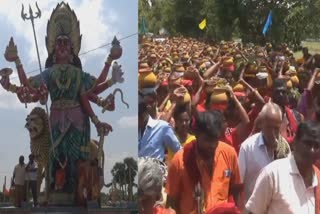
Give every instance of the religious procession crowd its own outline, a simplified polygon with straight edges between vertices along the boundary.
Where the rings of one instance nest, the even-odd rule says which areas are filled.
[[[140,213],[176,213],[180,214],[199,213],[215,214],[222,213],[251,213],[255,214],[270,213],[296,213],[303,214],[320,213],[320,173],[317,167],[320,154],[320,55],[309,53],[307,48],[302,48],[302,58],[296,58],[286,43],[275,46],[269,43],[264,46],[234,42],[226,42],[212,43],[190,38],[179,37],[159,39],[143,37],[140,42],[139,53],[139,108],[138,185]]]

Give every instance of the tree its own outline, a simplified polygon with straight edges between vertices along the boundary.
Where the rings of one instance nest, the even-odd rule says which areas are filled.
[[[307,37],[312,32],[308,31],[308,26],[316,25],[316,23],[312,17],[312,13],[310,13],[310,8],[314,8],[315,0],[309,0],[304,1],[296,0],[263,0],[259,1],[251,0],[238,0],[238,8],[239,26],[241,37],[244,42],[250,42],[264,44],[267,40],[277,44],[285,42],[294,47],[300,45],[301,41]],[[273,15],[272,26],[267,34],[266,39],[262,34],[262,30],[269,12],[272,9]]]
[[[320,0],[230,0],[226,1],[216,0],[153,0],[150,5],[148,0],[139,0],[139,22],[144,17],[147,23],[149,31],[157,34],[161,28],[165,28],[171,35],[179,35],[190,36],[199,38],[204,37],[211,40],[229,40],[236,36],[240,37],[244,43],[249,42],[263,44],[268,41],[277,44],[285,42],[294,47],[299,46],[302,40],[312,37],[317,38],[320,32],[320,28],[317,24],[320,15]],[[265,38],[263,35],[262,30],[270,10],[273,10],[273,16],[272,25]],[[205,18],[207,19],[207,26],[203,32],[198,28],[198,24]]]
[[[5,196],[3,192],[0,192],[0,202],[10,202],[10,198],[7,196]]]
[[[127,177],[126,175],[127,181],[126,179],[126,184],[128,184],[128,189],[127,187],[129,199],[131,202],[133,199],[133,192],[134,180],[137,174],[138,167],[137,165],[137,161],[132,158],[133,157],[127,157],[129,158],[125,158],[124,161],[123,161],[126,167],[126,171]]]
[[[138,3],[138,11],[139,15],[138,19],[139,27],[139,32],[142,32],[142,23],[143,19],[145,20],[149,15],[151,9],[147,0],[139,0]]]
[[[113,177],[113,179],[112,183],[107,184],[106,187],[110,187],[114,184],[120,185],[119,186],[119,188],[122,193],[122,198],[125,199],[128,195],[128,199],[132,201],[133,199],[133,187],[137,187],[137,186],[134,182],[135,178],[137,174],[138,167],[137,166],[137,162],[134,158],[130,157],[128,157],[123,160],[123,162],[116,162],[111,171],[111,173]]]
[[[120,189],[120,190],[124,192],[125,186],[125,164],[120,162],[116,162],[111,171],[112,176],[113,174],[113,179],[115,183],[119,185]]]

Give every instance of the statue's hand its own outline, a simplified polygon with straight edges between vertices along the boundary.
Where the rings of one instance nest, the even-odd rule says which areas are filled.
[[[123,74],[125,73],[123,72],[122,71],[121,65],[118,65],[117,62],[115,62],[113,63],[112,72],[112,77],[111,77],[113,82],[116,83],[116,82],[121,83],[125,82],[124,81]]]
[[[114,94],[109,94],[107,98],[102,101],[102,106],[103,108],[102,113],[106,112],[105,111],[105,110],[110,111],[114,111],[115,107],[115,99],[113,95]]]
[[[40,96],[40,100],[39,98],[41,104],[44,105],[46,103],[48,96],[48,91],[47,87],[44,83],[40,85],[38,92]]]
[[[110,133],[108,132],[112,132],[113,131],[112,126],[107,123],[101,122],[100,122],[96,124],[97,132],[98,132],[98,136],[104,135],[106,136]]]
[[[19,99],[21,103],[29,103],[31,98],[31,91],[26,87],[18,87],[17,92],[18,99]]]
[[[8,76],[5,76],[0,79],[0,83],[5,90],[8,90],[10,85],[10,81]]]
[[[5,54],[4,55],[6,60],[10,62],[14,62],[18,57],[18,54],[17,47],[14,42],[12,36],[9,42],[9,44],[6,48]]]

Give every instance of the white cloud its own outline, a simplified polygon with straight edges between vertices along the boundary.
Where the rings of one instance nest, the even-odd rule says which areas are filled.
[[[118,18],[118,14],[114,11],[110,10],[106,11],[103,10],[103,0],[97,0],[93,1],[87,0],[83,0],[79,5],[79,1],[75,0],[69,0],[71,1],[66,1],[75,12],[80,23],[80,29],[82,36],[81,52],[97,47],[112,41],[112,39],[116,32],[114,23]],[[34,0],[20,0],[16,1],[8,0],[1,0],[0,15],[6,17],[9,24],[13,26],[15,30],[7,35],[8,41],[11,35],[15,37],[19,36],[24,39],[24,44],[17,44],[18,50],[27,46],[31,46],[28,53],[28,57],[31,61],[31,63],[37,65],[37,59],[36,50],[32,28],[29,20],[23,21],[20,15],[22,7],[22,2],[25,6],[25,12],[29,17],[28,6],[30,4],[35,14],[36,10],[37,11]],[[53,10],[59,1],[55,0],[50,0],[46,1],[40,1],[38,4],[42,14],[40,19],[34,19],[41,60],[44,62],[47,55],[45,43],[46,29],[48,20]],[[90,53],[90,56],[95,56],[103,54],[106,55],[104,48]]]
[[[120,127],[123,128],[132,128],[137,127],[138,123],[138,116],[136,115],[134,116],[124,116],[120,118],[117,122]]]

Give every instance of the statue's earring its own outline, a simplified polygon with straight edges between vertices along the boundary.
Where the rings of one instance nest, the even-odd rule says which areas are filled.
[[[57,56],[53,55],[53,62],[55,65],[56,61],[56,57]]]

